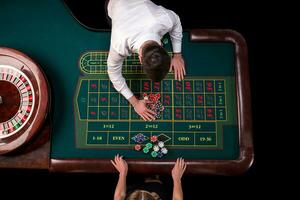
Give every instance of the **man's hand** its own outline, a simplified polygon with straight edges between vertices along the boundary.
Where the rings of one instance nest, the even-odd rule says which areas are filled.
[[[134,106],[134,109],[137,113],[138,114],[142,117],[144,121],[154,121],[155,119],[155,117],[154,117],[156,113],[155,112],[151,110],[146,107],[146,103],[151,103],[151,101],[147,100],[138,100]]]
[[[118,171],[121,174],[119,175],[126,176],[127,176],[128,167],[127,163],[123,158],[123,156],[119,156],[118,153],[114,158],[114,162],[112,159],[111,162]]]
[[[175,53],[174,52],[173,57],[171,61],[170,72],[173,70],[174,70],[174,74],[175,80],[179,80],[180,81],[184,79],[184,75],[186,75],[184,60],[183,59],[181,53]]]
[[[186,163],[185,163],[183,158],[178,158],[172,170],[172,177],[174,182],[180,182],[181,180],[181,178],[186,168]]]
[[[139,100],[133,95],[129,100],[130,104],[134,107],[134,109],[137,113],[138,114],[143,118],[143,120],[147,121],[151,121],[155,120],[155,117],[154,117],[156,113],[152,111],[146,107],[146,103],[151,103],[151,101],[147,100]]]

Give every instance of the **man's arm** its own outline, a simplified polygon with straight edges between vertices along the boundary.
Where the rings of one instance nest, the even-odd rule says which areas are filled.
[[[111,48],[109,54],[107,61],[107,71],[110,79],[114,86],[116,90],[124,96],[130,103],[134,108],[137,113],[138,114],[146,121],[150,121],[155,120],[155,112],[151,111],[152,110],[147,109],[146,104],[147,102],[143,100],[138,100],[134,95],[128,86],[125,79],[122,75],[122,67],[125,57],[120,55]]]
[[[175,80],[180,80],[180,81],[184,79],[184,75],[186,75],[185,66],[184,60],[181,53],[182,43],[182,36],[183,38],[182,30],[183,32],[179,16],[175,13],[173,11],[169,10],[169,15],[171,20],[173,24],[173,26],[170,32],[169,32],[172,44],[173,52],[173,57],[171,61],[170,71],[170,73],[173,69],[174,71]]]
[[[111,48],[109,52],[108,58],[107,61],[107,71],[110,79],[113,84],[115,89],[120,93],[128,100],[134,95],[128,86],[125,79],[122,75],[122,68],[123,62],[125,58],[126,57],[122,56],[116,52]]]
[[[170,10],[169,9],[169,13],[168,13],[173,25],[170,31],[169,32],[172,44],[173,52],[174,53],[181,53],[182,43],[182,39],[183,35],[182,33],[183,31],[180,19],[178,15],[174,12]]]

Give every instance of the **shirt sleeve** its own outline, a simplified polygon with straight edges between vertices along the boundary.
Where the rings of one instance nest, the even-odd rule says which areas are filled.
[[[170,35],[171,40],[172,44],[173,52],[175,53],[179,53],[181,52],[182,40],[183,34],[182,36],[182,31],[183,31],[180,19],[178,15],[174,12],[170,10],[169,11],[168,13],[169,15],[173,25],[169,33]]]
[[[123,62],[125,58],[126,57],[122,56],[115,51],[111,48],[110,49],[107,61],[107,71],[110,79],[113,84],[114,88],[120,93],[128,100],[129,98],[133,96],[133,94],[129,87],[128,86],[125,79],[122,75],[122,68]]]

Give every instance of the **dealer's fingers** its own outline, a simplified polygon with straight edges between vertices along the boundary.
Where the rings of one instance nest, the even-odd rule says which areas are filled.
[[[172,62],[170,66],[169,72],[172,72],[173,67]]]
[[[143,115],[140,115],[143,120],[146,121],[147,121],[144,117]]]
[[[185,66],[183,66],[184,75],[186,75],[186,73]]]
[[[148,121],[152,120],[144,113],[142,114],[144,118]]]
[[[174,74],[175,80],[179,80],[177,78],[177,72],[178,71],[174,70]]]
[[[178,75],[180,82],[182,79],[182,72],[183,71],[179,70]]]
[[[144,101],[146,104],[153,103],[151,100],[144,100]]]
[[[178,69],[177,74],[178,80],[181,81],[181,71],[182,70]]]
[[[146,111],[151,114],[154,115],[155,115],[157,114],[153,111],[149,109],[146,110]]]
[[[145,115],[146,115],[152,119],[153,120],[155,120],[155,117],[151,114],[146,112]]]
[[[181,78],[183,81],[184,77],[184,71],[182,67],[181,74]]]

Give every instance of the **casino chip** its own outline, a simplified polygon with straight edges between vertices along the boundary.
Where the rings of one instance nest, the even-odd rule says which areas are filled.
[[[157,151],[157,156],[158,158],[162,158],[164,154],[160,151],[158,153]]]
[[[164,147],[164,142],[163,141],[159,141],[158,144],[159,147],[162,148]]]
[[[153,147],[153,151],[158,152],[160,149],[158,145],[154,145]]]
[[[138,151],[140,151],[142,147],[140,144],[136,144],[135,146],[135,150]]]
[[[149,151],[149,148],[145,147],[144,146],[143,151],[146,155]]]
[[[161,149],[161,151],[163,154],[167,154],[168,152],[168,151],[165,147]]]
[[[133,137],[132,136],[132,140],[133,140],[137,143],[142,143],[148,139],[146,136],[141,133],[139,133]]]
[[[150,141],[152,142],[149,142],[143,145],[140,143],[142,143],[148,139],[146,136],[141,133],[139,133],[133,137],[131,138],[137,143],[134,147],[134,148],[136,151],[140,151],[142,149],[144,154],[148,154],[150,151],[151,157],[156,158],[161,158],[168,153],[168,149],[165,146],[164,142],[159,140],[158,141],[158,136],[154,135],[151,136]],[[153,98],[152,96],[151,98]]]
[[[155,135],[154,135],[152,136],[151,137],[151,142],[153,142],[153,143],[157,141],[158,139],[159,138]]]
[[[158,153],[156,151],[152,151],[151,154],[151,155],[153,158],[157,157]]]
[[[156,113],[156,115],[154,116],[156,119],[160,119],[161,117],[161,115],[164,109],[164,107],[160,101],[161,100],[159,100],[161,96],[160,93],[155,93],[157,94],[151,93],[148,95],[145,93],[144,92],[143,97],[146,100],[150,100],[151,102],[146,105],[146,107]]]
[[[148,149],[152,148],[153,145],[151,143],[147,143],[146,146]]]

